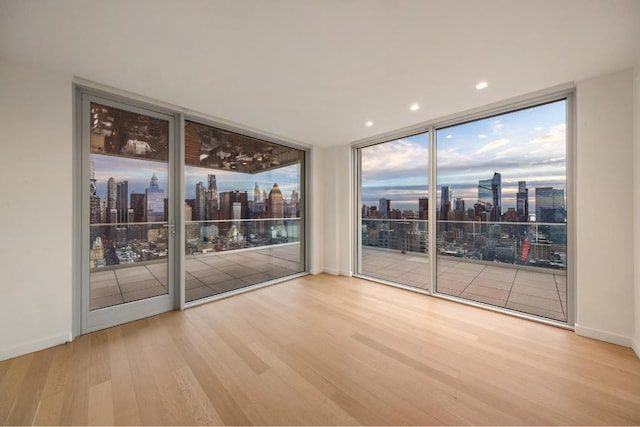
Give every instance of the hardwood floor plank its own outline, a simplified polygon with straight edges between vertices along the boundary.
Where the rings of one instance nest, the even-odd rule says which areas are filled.
[[[6,425],[9,418],[18,398],[22,385],[26,378],[27,373],[36,354],[30,354],[3,362],[8,367],[4,376],[0,384],[0,389],[2,392],[2,397],[0,400],[0,424]],[[24,402],[26,406],[30,402]],[[17,403],[21,406],[21,401]]]
[[[640,361],[630,349],[581,337],[573,332],[355,278],[321,275],[304,277],[178,312],[172,312],[76,338],[72,343],[0,363],[0,424],[95,425],[546,425],[640,425]]]

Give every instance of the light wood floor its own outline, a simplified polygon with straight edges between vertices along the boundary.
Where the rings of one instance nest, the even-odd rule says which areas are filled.
[[[640,424],[640,361],[630,349],[580,337],[572,332],[358,279],[321,275],[309,276],[180,312],[173,312],[80,337],[71,343],[0,363],[0,424],[144,424],[341,425],[480,424],[507,425]]]

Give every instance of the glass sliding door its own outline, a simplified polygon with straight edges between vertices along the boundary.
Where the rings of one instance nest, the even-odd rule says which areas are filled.
[[[185,143],[184,173],[185,263],[185,301],[190,302],[304,272],[304,168],[305,152],[300,150],[246,136],[187,120],[184,127]]]
[[[359,251],[358,274],[423,289],[428,289],[430,276],[428,249],[428,220],[429,200],[428,177],[428,153],[429,133],[424,133],[358,149],[360,180],[360,198]]]
[[[556,101],[436,130],[437,164],[437,235],[437,275],[436,292],[563,322],[567,322],[567,135],[567,100]]]
[[[83,235],[85,257],[83,276],[83,333],[173,309],[173,291],[169,265],[172,258],[173,225],[171,221],[170,160],[173,143],[174,117],[89,95],[82,94],[83,191]]]

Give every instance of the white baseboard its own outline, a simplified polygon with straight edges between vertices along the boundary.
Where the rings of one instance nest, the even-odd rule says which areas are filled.
[[[335,269],[325,268],[324,267],[323,272],[324,272],[331,275],[336,275],[336,276],[340,274],[338,270]]]
[[[68,342],[72,341],[72,334],[70,332],[49,337],[20,344],[9,348],[1,349],[0,352],[0,361],[6,360],[12,358],[51,347]]]
[[[586,327],[583,327],[575,323],[575,330],[576,334],[587,337],[627,347],[632,347],[632,338],[630,337]]]
[[[639,359],[640,357],[640,340],[635,338],[633,339],[632,340],[632,348],[636,354]]]
[[[344,270],[340,270],[339,273],[339,275],[350,277],[354,276],[353,275],[351,271]]]

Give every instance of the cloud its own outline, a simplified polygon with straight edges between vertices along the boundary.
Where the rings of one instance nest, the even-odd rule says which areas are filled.
[[[531,142],[536,143],[546,143],[553,142],[566,141],[566,124],[562,123],[564,124],[559,124],[551,127],[551,129],[545,134],[539,137],[533,139]]]
[[[485,145],[476,151],[476,154],[482,154],[482,153],[496,149],[509,143],[510,139],[504,138],[502,139],[495,140]]]

